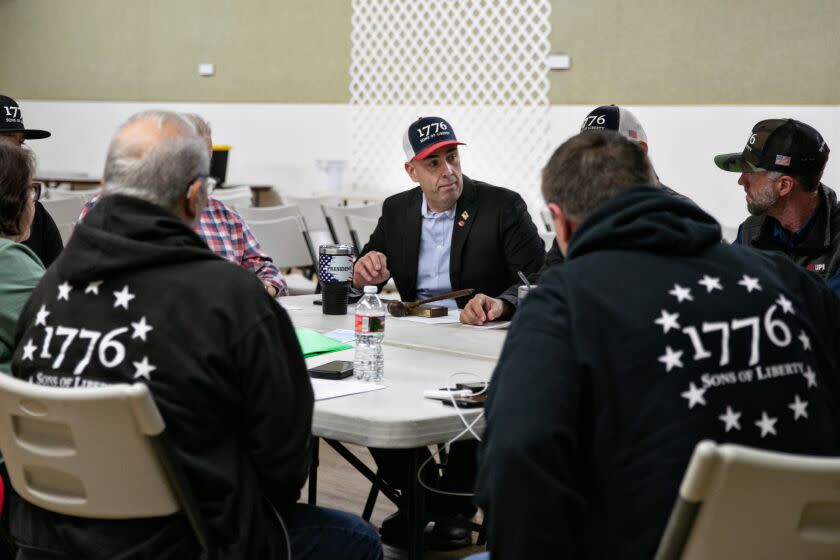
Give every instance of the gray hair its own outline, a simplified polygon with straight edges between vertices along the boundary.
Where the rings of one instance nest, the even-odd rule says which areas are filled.
[[[816,173],[806,174],[792,174],[781,171],[768,171],[768,179],[773,182],[783,176],[787,176],[792,178],[801,191],[812,193],[816,191],[820,184],[822,176],[822,170]]]
[[[109,146],[104,173],[103,196],[120,194],[142,199],[171,210],[185,193],[188,185],[197,178],[209,174],[209,157],[204,142],[198,134],[195,126],[190,120],[175,112],[156,110],[150,110],[133,115],[120,128]],[[167,128],[173,130],[174,134],[161,136],[153,143],[126,142],[120,133],[128,126],[139,121],[149,121],[160,129]]]
[[[642,185],[658,186],[656,175],[646,154],[639,144],[628,139],[613,131],[587,130],[567,140],[554,152],[542,172],[542,193],[547,203],[555,203],[572,219],[579,222],[584,220],[597,208],[613,196],[630,187]]]
[[[199,115],[195,113],[183,113],[182,115],[192,123],[196,130],[196,133],[204,139],[208,140],[212,138],[212,130],[209,122]]]

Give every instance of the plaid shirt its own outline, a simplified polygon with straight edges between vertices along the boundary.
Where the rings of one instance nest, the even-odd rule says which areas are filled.
[[[217,199],[210,198],[196,230],[197,234],[205,241],[210,249],[227,260],[240,265],[254,273],[263,283],[273,286],[277,291],[278,296],[288,296],[288,287],[283,275],[276,267],[269,256],[263,253],[258,242],[243,219],[233,210]],[[79,221],[94,207],[100,195],[96,195],[84,205]]]

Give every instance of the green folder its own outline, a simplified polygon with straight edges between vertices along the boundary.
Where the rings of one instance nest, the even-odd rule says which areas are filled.
[[[295,328],[295,332],[305,358],[352,348],[352,345],[340,342],[311,329],[305,328]]]

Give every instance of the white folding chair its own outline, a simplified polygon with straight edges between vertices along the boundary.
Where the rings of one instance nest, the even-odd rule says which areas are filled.
[[[84,198],[79,195],[74,195],[60,198],[53,198],[42,200],[41,203],[57,225],[60,234],[62,238],[62,242],[66,245],[78,220],[84,205]]]
[[[66,223],[64,222],[74,223],[78,220],[84,204],[84,200],[80,194],[66,197],[46,199],[41,201],[42,204],[56,223]]]
[[[371,218],[355,215],[347,215],[346,219],[352,241],[358,255],[367,243],[374,231],[378,223],[378,218]]]
[[[703,441],[697,445],[682,482],[678,497],[656,555],[657,560],[681,559],[686,560],[721,558],[814,560],[840,557],[840,458],[813,457],[760,450],[731,444],[718,445],[711,441]]]
[[[335,197],[297,197],[284,194],[283,197],[284,202],[289,205],[295,205],[299,207],[305,223],[308,229],[311,234],[322,231],[329,231],[321,206],[325,204],[332,205],[337,205],[340,201]]]
[[[72,190],[60,187],[54,187],[46,188],[46,187],[42,189],[41,200],[42,204],[46,200],[52,201],[68,199],[69,198],[78,198],[85,202],[97,194],[101,193],[101,188],[81,190]]]
[[[381,204],[373,204],[364,206],[346,207],[328,205],[324,204],[321,207],[330,233],[334,242],[338,244],[351,244],[353,242],[349,227],[347,224],[347,217],[352,216],[358,216],[375,219],[379,218],[381,214]]]
[[[262,221],[280,218],[297,216],[302,218],[302,214],[299,206],[295,205],[281,205],[270,207],[255,207],[241,208],[237,210],[239,214],[246,222],[255,221]]]
[[[212,193],[212,197],[222,202],[231,207],[238,212],[250,207],[252,204],[252,194],[249,186],[237,187],[227,189],[223,188],[217,189]]]
[[[266,254],[271,257],[275,265],[280,269],[299,268],[311,268],[317,274],[317,263],[303,219],[298,216],[291,216],[281,218],[247,221],[248,225],[255,237],[259,240],[261,247]],[[286,278],[290,294],[317,293],[319,287],[317,280],[306,279],[302,274],[299,279],[294,275],[287,275]]]
[[[189,522],[205,558],[215,558],[216,554],[207,527],[180,466],[163,439],[165,425],[146,384],[119,384],[94,388],[63,388],[39,386],[0,372],[0,445],[13,488],[22,499],[46,510],[77,517],[101,519],[132,519],[168,516],[182,510]]]
[[[339,199],[334,196],[310,197],[301,197],[289,196],[284,194],[283,197],[284,202],[290,205],[295,205],[299,207],[304,220],[304,225],[308,233],[310,241],[310,246],[314,254],[318,254],[319,246],[323,244],[333,244],[334,242],[325,219],[321,206],[323,204],[338,205]]]

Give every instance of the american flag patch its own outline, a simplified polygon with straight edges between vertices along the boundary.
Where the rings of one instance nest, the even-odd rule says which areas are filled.
[[[791,157],[789,156],[777,155],[775,159],[775,165],[785,166],[789,166],[791,162]]]

